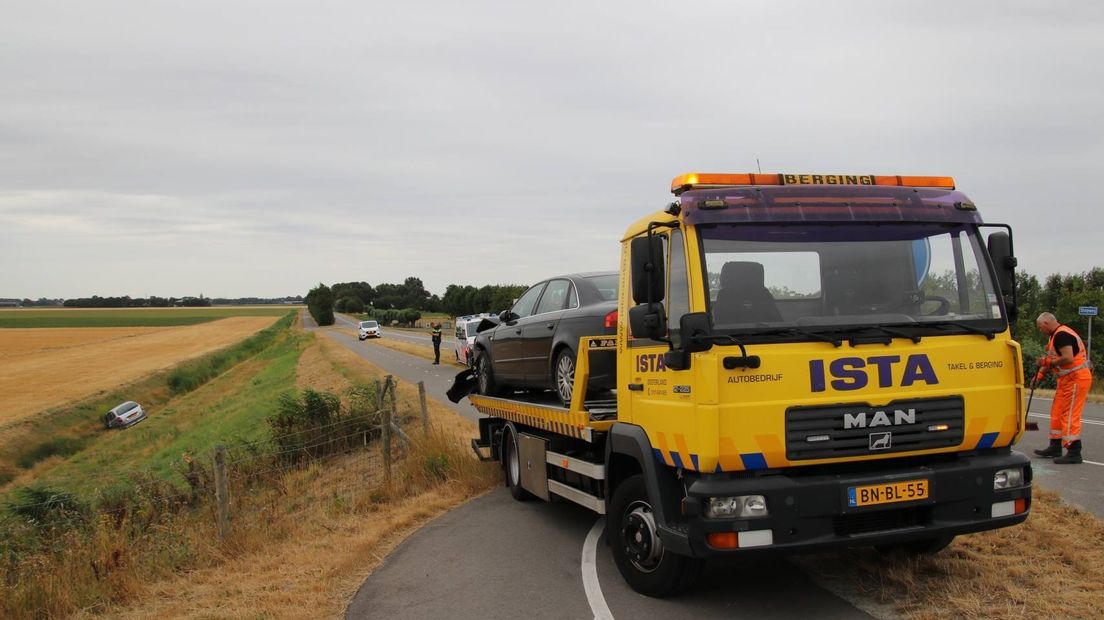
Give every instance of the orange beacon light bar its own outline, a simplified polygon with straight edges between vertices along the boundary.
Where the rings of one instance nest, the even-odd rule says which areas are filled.
[[[955,189],[953,177],[921,176],[899,176],[828,174],[808,174],[748,173],[738,174],[716,173],[687,173],[675,177],[671,183],[671,190],[676,196],[687,190],[716,187],[741,186],[841,185],[917,187]]]

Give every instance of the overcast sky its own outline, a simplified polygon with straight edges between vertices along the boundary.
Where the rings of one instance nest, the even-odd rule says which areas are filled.
[[[576,2],[355,2],[197,1],[63,2],[0,0],[0,297],[123,295],[279,296],[304,293],[317,282],[399,282],[413,274],[439,295],[449,283],[529,283],[557,273],[617,267],[618,240],[629,223],[669,202],[670,178],[686,171],[745,172],[799,172],[948,175],[978,204],[986,220],[1012,223],[1020,265],[1031,273],[1079,272],[1100,264],[1104,197],[1104,4],[1096,2]]]

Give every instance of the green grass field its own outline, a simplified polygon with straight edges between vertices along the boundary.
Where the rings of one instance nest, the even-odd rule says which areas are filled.
[[[311,336],[288,330],[293,318],[289,316],[271,327],[235,345],[152,376],[91,401],[75,404],[30,422],[35,432],[15,445],[0,445],[0,472],[12,474],[52,455],[65,458],[35,475],[35,482],[81,495],[126,480],[129,474],[145,472],[159,478],[172,478],[173,467],[185,452],[207,460],[215,443],[258,440],[268,435],[267,417],[274,411],[280,395],[295,388],[295,370],[299,354]],[[148,419],[124,431],[105,431],[102,426],[102,412],[119,402],[131,399],[141,402],[150,414]],[[184,377],[187,389],[174,389],[174,378]],[[0,475],[0,486],[7,481]]]
[[[295,306],[272,306],[168,308],[80,309],[57,308],[53,309],[20,309],[0,310],[0,328],[124,327],[153,327],[191,325],[234,316],[284,316]]]

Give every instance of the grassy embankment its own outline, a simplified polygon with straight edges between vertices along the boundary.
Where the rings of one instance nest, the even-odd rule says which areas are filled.
[[[292,348],[288,329],[296,315],[284,310],[284,319],[235,345],[75,404],[44,413],[5,431],[0,437],[0,491],[9,483],[73,476],[79,488],[86,479],[103,480],[105,471],[125,471],[129,467],[146,465],[136,461],[139,455],[148,455],[164,472],[166,457],[156,455],[158,448],[170,449],[174,444],[165,437],[177,437],[183,442],[197,439],[183,429],[195,415],[192,405],[182,396],[232,367],[264,351],[267,356],[275,355],[271,347],[276,342]],[[126,400],[138,400],[151,413],[150,418],[124,433],[104,433],[101,415],[104,411]],[[202,425],[212,433],[227,433],[227,438],[239,433],[246,438],[259,432],[252,423],[253,416],[231,416],[224,420],[243,420],[239,423],[226,422]],[[87,456],[77,455],[93,445],[108,446]],[[116,454],[125,455],[119,460],[96,458],[95,454]],[[209,448],[212,442],[197,441],[193,445]],[[189,415],[178,416],[181,407],[188,407]],[[50,473],[58,465],[63,465],[58,473]]]
[[[0,328],[48,328],[71,327],[153,327],[191,325],[233,316],[284,316],[291,310],[288,306],[242,306],[235,307],[157,308],[115,308],[93,309],[60,308],[48,309],[10,309],[0,310]]]
[[[215,442],[263,440],[276,399],[298,385],[345,392],[356,382],[368,381],[379,373],[345,350],[335,351],[282,323],[277,336],[258,352],[190,392],[171,395],[168,376],[158,377],[169,394],[159,415],[127,431],[111,434],[70,459],[55,457],[36,482],[50,484],[52,496],[69,502],[27,507],[28,493],[16,493],[0,523],[1,617],[65,615],[77,610],[136,616],[237,616],[264,613],[280,617],[338,615],[358,583],[386,551],[417,525],[488,487],[493,477],[462,446],[473,430],[444,408],[432,410],[436,431],[412,447],[390,484],[383,480],[374,453],[363,452],[297,468],[267,468],[273,461],[260,458],[230,466],[234,518],[231,536],[220,542],[215,533],[209,470],[200,464]],[[192,387],[211,375],[206,358],[169,375]],[[412,410],[418,400],[411,386],[400,387],[400,410]],[[250,456],[239,449],[235,458]]]

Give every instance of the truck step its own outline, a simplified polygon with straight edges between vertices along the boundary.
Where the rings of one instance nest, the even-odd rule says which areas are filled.
[[[473,438],[471,441],[471,447],[479,460],[484,462],[494,460],[490,454],[484,455],[483,450],[489,450],[490,446],[480,442],[478,438]]]
[[[574,472],[595,480],[605,480],[605,468],[603,464],[596,464],[573,457],[549,451],[546,454],[546,462],[551,465]]]
[[[602,515],[606,514],[606,509],[604,500],[554,480],[548,480],[548,491],[551,493],[569,500]]]

